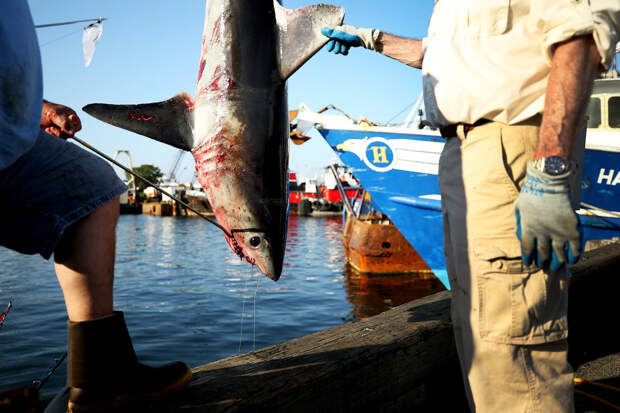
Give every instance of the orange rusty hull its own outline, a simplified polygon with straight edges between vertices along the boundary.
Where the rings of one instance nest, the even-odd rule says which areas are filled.
[[[348,214],[343,235],[343,241],[347,262],[357,271],[362,273],[383,274],[391,274],[414,273],[434,278],[432,271],[416,251],[389,220],[374,216],[358,219]]]

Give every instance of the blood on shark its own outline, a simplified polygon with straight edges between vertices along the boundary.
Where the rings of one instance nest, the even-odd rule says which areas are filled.
[[[188,93],[181,93],[166,101],[134,105],[89,104],[83,110],[103,121],[193,153],[200,183],[205,191],[219,224],[223,227],[226,240],[234,252],[258,268],[271,279],[277,280],[281,274],[285,249],[288,212],[288,149],[289,127],[286,80],[329,40],[320,33],[322,27],[339,25],[344,19],[344,8],[328,5],[314,5],[295,10],[284,9],[276,0],[207,0],[206,5],[195,100]]]

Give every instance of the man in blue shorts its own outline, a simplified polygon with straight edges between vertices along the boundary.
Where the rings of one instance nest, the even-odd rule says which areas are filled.
[[[122,313],[113,311],[113,291],[115,240],[115,228],[119,213],[118,197],[127,188],[106,162],[64,140],[81,129],[80,119],[72,109],[43,100],[40,52],[31,16],[26,0],[5,0],[0,15],[0,184],[3,201],[0,205],[0,216],[4,218],[0,235],[0,245],[27,254],[39,254],[48,260],[53,253],[57,276],[64,295],[68,316],[68,373],[67,384],[71,388],[68,407],[69,412],[110,411],[136,400],[157,397],[183,387],[191,380],[191,370],[183,363],[177,362],[154,368],[138,363]]]

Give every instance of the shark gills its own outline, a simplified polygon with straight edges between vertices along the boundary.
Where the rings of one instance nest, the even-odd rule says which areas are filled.
[[[314,5],[293,11],[282,7],[276,0],[207,0],[195,99],[185,92],[162,102],[133,105],[89,104],[82,109],[97,119],[191,152],[194,156],[199,181],[206,193],[216,218],[225,231],[224,236],[235,253],[260,269],[269,278],[277,281],[281,274],[285,249],[288,214],[288,149],[289,127],[286,80],[329,40],[319,32],[322,27],[339,25],[344,19],[344,8],[328,5]]]

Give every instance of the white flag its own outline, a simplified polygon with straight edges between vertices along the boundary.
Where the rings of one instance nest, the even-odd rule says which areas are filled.
[[[83,29],[83,51],[84,55],[85,67],[89,66],[93,57],[95,51],[96,45],[102,34],[103,29],[101,21],[97,23],[94,23],[88,26]]]

